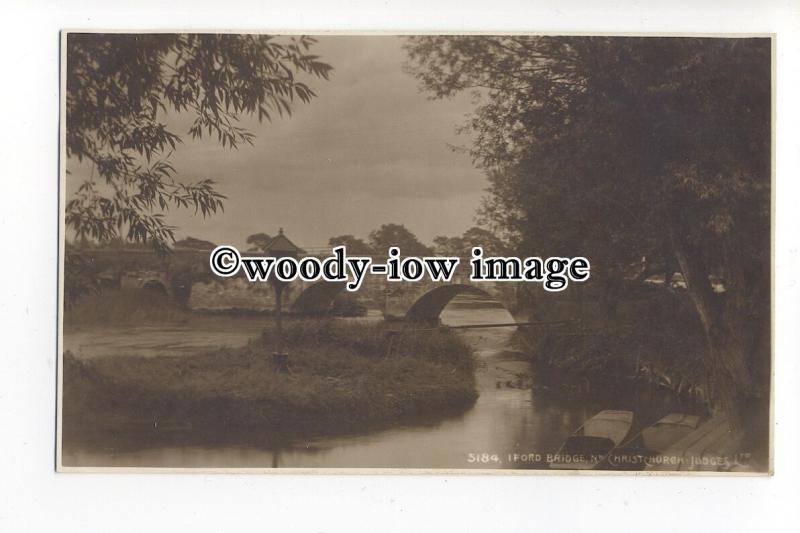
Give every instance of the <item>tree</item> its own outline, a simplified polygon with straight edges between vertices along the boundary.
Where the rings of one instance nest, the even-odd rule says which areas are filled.
[[[187,238],[179,240],[174,243],[174,246],[177,250],[179,248],[184,249],[207,250],[213,250],[216,246],[216,244],[212,242],[188,236]]]
[[[486,255],[499,256],[506,254],[508,249],[505,243],[492,232],[486,229],[478,227],[472,227],[465,231],[461,238],[464,244],[464,251],[468,254],[471,252],[472,248],[478,246],[482,247]]]
[[[174,239],[174,228],[165,223],[163,212],[172,207],[193,209],[205,217],[222,209],[224,196],[215,189],[213,180],[205,179],[192,183],[179,181],[168,157],[182,140],[179,134],[170,130],[164,119],[167,113],[190,113],[195,117],[187,133],[194,139],[213,135],[225,147],[235,148],[243,143],[252,144],[255,136],[237,124],[241,116],[257,116],[259,121],[290,114],[296,102],[308,103],[316,94],[298,75],[328,79],[331,68],[308,51],[316,40],[310,37],[281,37],[262,35],[204,34],[69,34],[67,40],[66,87],[66,157],[91,163],[94,175],[79,185],[77,195],[66,203],[66,224],[79,236],[105,240],[122,236],[131,241],[148,241],[162,253]]]
[[[434,249],[437,255],[450,255],[464,257],[471,257],[471,252],[474,247],[479,246],[483,249],[485,255],[490,256],[501,256],[506,254],[507,246],[492,232],[483,228],[477,227],[472,227],[465,231],[463,235],[459,237],[454,237],[438,236],[433,239]]]
[[[470,89],[480,102],[465,128],[473,133],[472,156],[489,176],[491,187],[482,211],[485,220],[501,227],[521,253],[590,256],[594,272],[608,280],[623,278],[629,265],[645,256],[669,269],[678,264],[707,337],[709,351],[705,359],[716,403],[738,423],[769,392],[770,255],[770,40],[764,39],[553,37],[451,37],[425,36],[408,40],[409,66],[424,88],[440,99]],[[725,292],[715,293],[710,280],[711,273],[724,279]]]
[[[101,241],[94,241],[87,238],[81,238],[72,243],[66,242],[66,249],[67,253],[76,253],[82,250],[145,250],[149,249],[149,245],[141,242],[131,242],[119,237]]]
[[[428,247],[420,242],[415,235],[408,230],[404,225],[398,224],[391,223],[384,224],[378,229],[371,232],[369,236],[369,246],[378,254],[388,253],[388,249],[393,246],[399,247],[401,252],[404,256],[421,256],[432,255],[433,251]]]
[[[268,245],[272,240],[271,236],[262,232],[260,233],[253,234],[247,237],[246,243],[252,246],[247,250],[250,252],[265,252]]]
[[[328,243],[331,248],[342,245],[346,246],[348,254],[356,256],[360,255],[369,256],[375,254],[375,252],[364,240],[357,238],[352,235],[340,235],[342,236],[331,237]]]
[[[433,248],[435,253],[440,256],[461,256],[463,252],[464,246],[463,238],[458,237],[436,236],[433,240]]]

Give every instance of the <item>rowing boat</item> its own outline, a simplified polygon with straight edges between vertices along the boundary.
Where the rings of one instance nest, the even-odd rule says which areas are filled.
[[[565,441],[550,463],[550,469],[593,469],[600,465],[612,450],[621,444],[630,431],[633,421],[633,412],[621,410],[603,410],[589,419],[570,436]]]

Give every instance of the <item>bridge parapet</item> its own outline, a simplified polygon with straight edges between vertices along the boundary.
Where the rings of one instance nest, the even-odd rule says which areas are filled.
[[[482,294],[501,303],[517,320],[568,320],[584,313],[596,296],[586,297],[588,287],[572,284],[563,292],[545,292],[539,283],[482,281],[470,281],[466,259],[462,263],[450,283],[434,282],[427,277],[417,282],[388,282],[384,277],[368,275],[357,293],[349,293],[358,304],[382,311],[386,318],[425,321],[436,320],[444,307],[460,293]],[[234,310],[257,312],[269,312],[275,310],[275,295],[269,283],[250,283],[242,276],[220,278],[212,274],[208,265],[208,250],[177,250],[165,257],[143,250],[95,250],[87,253],[100,270],[113,275],[122,288],[163,288],[165,292],[191,309],[221,312]],[[329,312],[335,300],[346,294],[344,283],[308,282],[298,280],[289,284],[284,293],[284,308],[293,313],[315,315]]]

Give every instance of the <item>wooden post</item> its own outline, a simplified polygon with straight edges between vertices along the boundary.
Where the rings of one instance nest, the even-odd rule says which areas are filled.
[[[282,324],[282,294],[287,284],[272,276],[271,282],[275,291],[275,316],[277,339],[276,349],[273,353],[273,362],[277,369],[282,372],[289,372],[288,359]],[[296,259],[303,250],[298,247],[287,238],[284,234],[283,228],[280,228],[277,236],[272,239],[265,247],[264,250],[268,255],[279,258],[286,257],[291,257]]]
[[[282,323],[282,296],[284,285],[277,281],[274,285],[276,299],[275,314],[275,318],[277,338],[276,350],[273,353],[273,362],[278,370],[282,372],[288,372],[288,353],[285,352],[285,344]]]

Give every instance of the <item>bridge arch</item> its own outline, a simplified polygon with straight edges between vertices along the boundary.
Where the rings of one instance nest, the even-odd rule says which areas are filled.
[[[155,278],[150,278],[143,281],[141,288],[146,291],[164,295],[167,295],[168,291],[166,286],[162,280]]]
[[[405,314],[405,320],[413,322],[438,322],[440,314],[449,303],[457,296],[463,294],[472,294],[484,296],[489,300],[496,301],[501,304],[508,313],[513,317],[512,310],[487,291],[468,284],[448,284],[436,287],[422,294],[411,306]]]
[[[335,298],[346,286],[347,281],[339,282],[318,281],[309,286],[299,294],[290,307],[290,312],[300,314],[325,314],[330,310]]]

